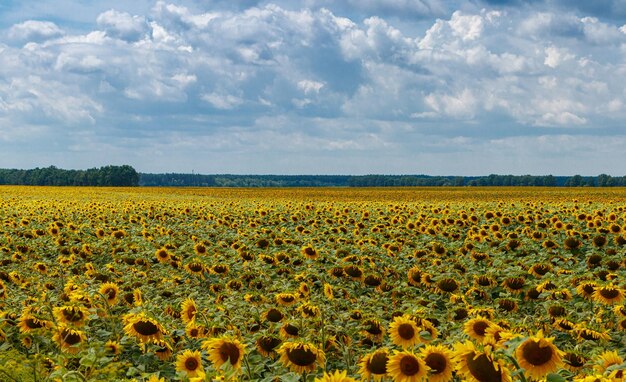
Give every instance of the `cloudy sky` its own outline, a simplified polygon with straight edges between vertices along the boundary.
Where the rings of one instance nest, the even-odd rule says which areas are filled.
[[[129,163],[139,171],[256,174],[425,174],[438,175],[541,174],[626,175],[626,0],[229,0],[3,0],[0,4],[0,168],[60,167],[77,169]]]

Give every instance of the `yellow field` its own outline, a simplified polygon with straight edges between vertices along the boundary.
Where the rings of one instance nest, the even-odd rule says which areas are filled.
[[[315,381],[501,381],[562,380],[621,381],[626,368],[626,309],[623,304],[626,291],[626,189],[505,188],[299,189],[40,188],[1,186],[0,195],[0,381],[190,380]]]

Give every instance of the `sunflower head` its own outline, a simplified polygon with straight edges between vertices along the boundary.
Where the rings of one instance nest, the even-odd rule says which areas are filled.
[[[389,332],[391,339],[394,344],[403,348],[410,348],[420,342],[420,338],[419,336],[420,330],[414,321],[407,315],[395,317],[389,328]]]
[[[554,338],[545,338],[541,329],[536,335],[525,340],[515,351],[515,356],[521,367],[525,369],[525,374],[531,378],[539,379],[557,370],[562,364],[562,358],[564,354],[552,343]]]
[[[452,354],[449,349],[442,345],[432,346],[433,345],[428,345],[420,350],[420,355],[429,369],[428,374],[428,381],[433,382],[447,382],[451,380],[454,367],[454,364],[452,360]]]
[[[367,354],[359,361],[360,370],[359,372],[362,377],[362,380],[368,380],[372,379],[375,381],[379,381],[387,375],[387,365],[389,357],[389,353],[386,348],[382,348]]]
[[[207,351],[209,360],[212,362],[213,366],[217,369],[221,368],[224,364],[228,363],[234,370],[241,370],[242,361],[245,354],[245,345],[241,343],[238,339],[229,337],[222,337],[218,338],[214,338],[204,341],[201,347]]]
[[[396,351],[389,359],[387,365],[389,375],[395,380],[399,381],[416,382],[424,380],[428,374],[430,368],[425,364],[424,360],[412,352],[404,350],[406,351]]]
[[[312,372],[316,369],[316,365],[323,365],[325,362],[325,355],[323,351],[308,343],[298,342],[284,342],[278,350],[280,357],[280,362],[286,367],[296,373]]]
[[[182,353],[177,356],[176,361],[176,370],[183,373],[189,378],[198,377],[202,377],[205,373],[202,364],[201,354],[198,350],[194,351],[187,349]]]

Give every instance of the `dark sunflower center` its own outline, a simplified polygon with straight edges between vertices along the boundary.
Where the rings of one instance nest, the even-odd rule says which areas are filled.
[[[281,296],[281,300],[284,302],[289,303],[294,301],[294,296],[288,295],[284,295],[286,296]]]
[[[474,324],[472,327],[475,333],[479,335],[479,336],[483,336],[485,335],[485,331],[488,327],[489,325],[487,322],[483,321],[479,321],[475,323]]]
[[[222,265],[216,265],[213,269],[216,273],[221,274],[221,273],[225,273],[227,270],[226,266]]]
[[[368,327],[365,330],[369,333],[373,335],[377,335],[382,334],[382,330],[379,324],[372,322],[373,323],[369,323]]]
[[[515,279],[511,279],[507,280],[506,284],[510,289],[515,290],[521,289],[524,285],[524,280],[520,278],[513,278]]]
[[[551,360],[553,353],[553,349],[549,346],[541,347],[539,341],[529,341],[522,347],[522,353],[525,360],[529,363],[534,366],[540,366],[545,364]]]
[[[83,313],[79,310],[69,309],[63,309],[62,312],[64,318],[69,321],[72,322],[80,321],[83,317]]]
[[[138,333],[145,336],[149,336],[154,335],[158,333],[159,329],[153,322],[141,320],[133,324],[133,329]]]
[[[379,353],[375,353],[371,358],[367,364],[367,368],[372,374],[379,375],[383,375],[387,373],[386,365],[388,360],[387,354],[383,352]]]
[[[289,361],[298,366],[309,366],[313,364],[316,360],[316,354],[309,349],[299,348],[296,348],[286,351]]]
[[[114,299],[116,296],[116,290],[112,288],[109,288],[105,291],[104,295],[106,295],[109,300]]]
[[[348,275],[354,278],[356,278],[361,277],[363,273],[361,269],[355,266],[350,266],[346,268],[345,271]]]
[[[33,318],[30,318],[25,320],[26,326],[31,329],[36,329],[41,328],[43,327],[43,323],[40,322],[40,321]]]
[[[438,285],[439,289],[445,292],[454,292],[458,287],[459,286],[457,282],[453,279],[447,278],[449,279],[444,279],[439,281],[437,285]]]
[[[269,352],[273,351],[281,342],[281,340],[277,338],[273,337],[262,337],[259,341],[260,346],[264,351]]]
[[[468,369],[474,378],[481,382],[500,382],[502,379],[501,371],[496,369],[494,363],[484,354],[480,354],[477,358],[475,353],[471,353],[466,357],[466,361]]]
[[[588,294],[592,294],[595,290],[594,286],[591,284],[585,284],[582,288],[585,293]]]
[[[381,280],[379,277],[372,275],[370,275],[365,278],[364,283],[369,286],[373,286],[375,287],[380,285],[382,281]]]
[[[202,271],[202,266],[200,264],[194,263],[189,265],[189,269],[193,272],[198,272]]]
[[[281,320],[282,320],[283,316],[281,312],[279,310],[275,309],[270,309],[267,314],[266,316],[267,316],[268,321],[273,322],[277,322]]]
[[[413,339],[415,335],[415,331],[412,325],[407,323],[404,323],[398,326],[398,335],[402,338],[406,340],[408,340]]]
[[[613,299],[618,297],[620,293],[618,289],[612,288],[602,288],[599,290],[599,294],[603,297],[607,299]]]
[[[416,282],[420,282],[421,280],[421,272],[415,271],[417,272],[411,272],[410,276],[412,280]]]
[[[199,363],[197,359],[195,358],[187,358],[185,361],[184,366],[185,364],[185,369],[189,371],[194,371],[199,367]]]
[[[446,357],[441,354],[437,353],[431,353],[426,356],[424,360],[427,366],[429,366],[433,374],[437,374],[441,373],[445,370],[447,366],[447,362]]]
[[[224,362],[230,360],[231,365],[236,365],[240,357],[240,352],[238,347],[234,343],[226,342],[221,345],[219,349],[220,357]]]
[[[564,357],[565,362],[574,367],[582,367],[585,363],[585,359],[582,357],[578,355],[571,353],[567,353]]]
[[[299,330],[296,326],[289,324],[288,324],[283,327],[285,332],[289,334],[290,335],[297,336],[299,332]]]
[[[73,345],[77,344],[81,342],[81,338],[79,334],[73,333],[69,331],[63,331],[62,333],[64,342],[69,345]]]
[[[191,320],[192,319],[195,317],[197,309],[193,306],[189,306],[191,307],[187,308],[186,313],[187,318]]]
[[[402,357],[400,361],[400,368],[402,375],[409,376],[417,375],[420,371],[420,366],[418,360],[413,356],[407,355]]]

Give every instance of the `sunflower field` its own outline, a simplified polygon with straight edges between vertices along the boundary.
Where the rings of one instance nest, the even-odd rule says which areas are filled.
[[[435,381],[626,381],[626,189],[487,188],[321,189],[259,189],[61,188],[1,186],[0,199],[0,381]]]

